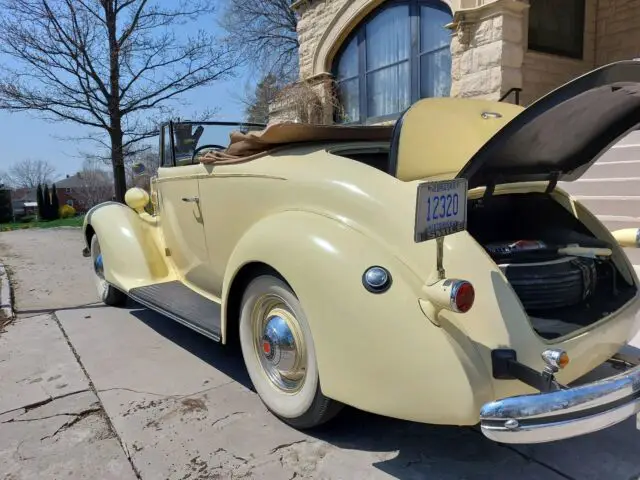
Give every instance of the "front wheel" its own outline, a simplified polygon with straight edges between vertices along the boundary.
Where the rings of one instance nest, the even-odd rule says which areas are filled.
[[[107,305],[112,306],[121,306],[126,303],[127,297],[124,293],[110,285],[106,281],[104,275],[104,264],[99,241],[98,236],[94,234],[91,240],[91,253],[92,267],[94,275],[94,279],[98,295],[101,301]]]
[[[247,286],[242,301],[240,323],[240,343],[247,370],[258,395],[270,411],[287,423],[296,428],[311,428],[326,422],[335,416],[341,408],[341,404],[324,396],[321,390],[314,346],[310,328],[298,299],[285,282],[273,275],[263,275],[256,278]]]

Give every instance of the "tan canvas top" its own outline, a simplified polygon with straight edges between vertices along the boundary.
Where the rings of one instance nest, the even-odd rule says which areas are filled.
[[[226,150],[209,152],[201,157],[200,162],[205,164],[216,163],[228,163],[240,160],[246,160],[265,153],[276,148],[296,143],[311,142],[340,141],[391,141],[394,126],[352,126],[318,125],[288,122],[269,125],[265,130],[245,133],[239,132],[232,132],[230,145]]]

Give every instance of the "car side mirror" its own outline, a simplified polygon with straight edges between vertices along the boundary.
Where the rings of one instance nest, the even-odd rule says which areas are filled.
[[[640,228],[628,228],[614,231],[611,233],[621,247],[640,248]]]

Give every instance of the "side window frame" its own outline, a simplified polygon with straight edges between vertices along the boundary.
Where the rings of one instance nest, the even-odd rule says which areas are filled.
[[[159,148],[160,154],[159,156],[160,168],[171,168],[176,166],[173,135],[173,122],[169,122],[161,125],[160,130],[159,141],[160,143]],[[170,158],[167,158],[166,146],[168,146],[170,150]],[[169,145],[167,145],[165,141],[168,134]]]

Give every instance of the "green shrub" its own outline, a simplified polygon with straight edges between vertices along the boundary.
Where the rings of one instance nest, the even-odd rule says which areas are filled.
[[[76,212],[75,208],[69,205],[64,205],[59,209],[60,217],[61,218],[70,218],[75,216]]]
[[[35,216],[27,215],[28,216],[21,217],[19,220],[20,223],[30,223],[35,221],[36,220]]]

